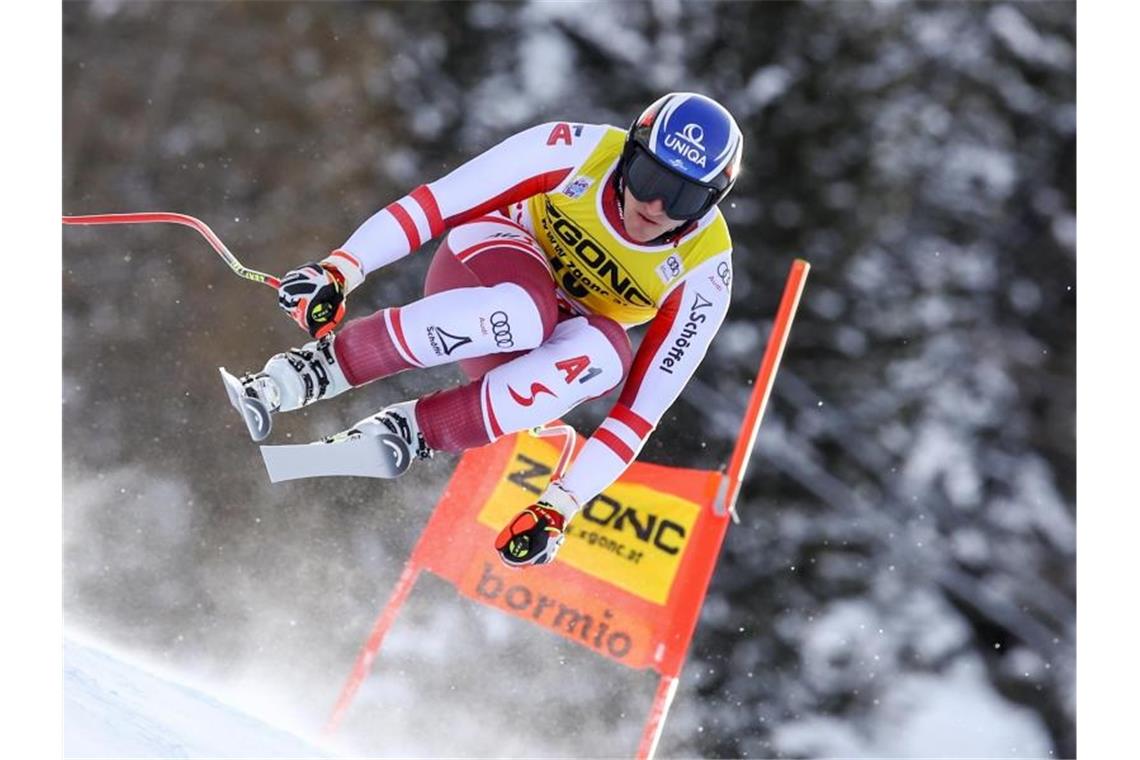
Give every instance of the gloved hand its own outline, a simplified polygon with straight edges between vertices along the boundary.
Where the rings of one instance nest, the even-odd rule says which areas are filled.
[[[537,503],[528,507],[514,517],[496,538],[495,546],[503,563],[512,568],[519,568],[531,565],[539,565],[551,562],[564,541],[564,527],[579,509],[576,499],[555,481],[547,489]]]
[[[345,297],[364,280],[364,272],[358,260],[346,252],[338,250],[320,262],[307,263],[285,274],[278,289],[278,304],[299,326],[313,337],[319,339],[333,330],[343,319],[345,312]]]

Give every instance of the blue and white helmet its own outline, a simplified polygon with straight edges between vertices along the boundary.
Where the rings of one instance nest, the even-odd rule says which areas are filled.
[[[729,192],[738,177],[742,156],[742,134],[732,115],[715,100],[699,94],[682,92],[665,95],[646,109],[631,125],[623,154],[625,179],[631,191],[640,200],[647,201],[645,194],[662,198],[667,209],[672,208],[670,216],[679,219],[699,218]],[[635,162],[635,158],[643,152],[684,183],[654,181],[646,161]],[[634,177],[628,176],[632,164]]]

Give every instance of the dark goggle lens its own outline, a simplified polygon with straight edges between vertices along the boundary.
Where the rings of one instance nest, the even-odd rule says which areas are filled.
[[[660,199],[668,216],[677,220],[689,220],[701,217],[715,204],[719,193],[714,189],[687,180],[664,167],[638,146],[634,150],[624,168],[624,177],[626,185],[637,200],[647,203],[655,199]]]

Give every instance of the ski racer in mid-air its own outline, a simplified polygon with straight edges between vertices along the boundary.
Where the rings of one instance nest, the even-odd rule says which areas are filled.
[[[543,124],[514,135],[436,181],[421,186],[372,215],[328,258],[301,266],[282,277],[278,303],[315,341],[271,357],[262,371],[242,377],[240,389],[271,413],[290,411],[405,370],[458,362],[468,383],[388,407],[327,441],[353,436],[397,434],[417,457],[481,446],[508,434],[540,426],[624,383],[618,401],[563,476],[504,528],[495,542],[502,561],[514,567],[550,562],[562,542],[564,528],[581,507],[620,477],[701,362],[729,307],[732,272],[730,235],[718,205],[732,187],[740,170],[743,137],[734,119],[721,104],[697,93],[671,93],[654,102],[625,130],[610,126],[562,122]],[[370,273],[405,256],[447,231],[430,265],[423,298],[350,321],[333,334],[345,311],[345,298]],[[635,357],[626,330],[648,321],[649,329]],[[269,434],[268,419],[249,430],[259,440]]]

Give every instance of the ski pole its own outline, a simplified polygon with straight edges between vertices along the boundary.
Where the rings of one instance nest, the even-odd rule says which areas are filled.
[[[63,216],[62,220],[65,225],[97,225],[159,223],[170,223],[184,225],[197,230],[223,259],[234,273],[245,279],[264,284],[275,289],[279,287],[281,281],[274,276],[245,267],[212,230],[209,226],[197,218],[184,214],[169,212],[143,212],[139,213],[127,213]]]
[[[551,480],[557,480],[563,475],[569,463],[575,447],[577,436],[573,427],[564,423],[560,424],[549,423],[529,429],[530,435],[541,438],[563,437],[563,444],[559,459],[552,472]]]

